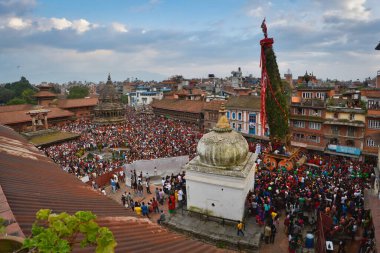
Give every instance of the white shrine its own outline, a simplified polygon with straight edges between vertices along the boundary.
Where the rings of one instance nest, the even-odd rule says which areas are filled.
[[[249,190],[253,190],[254,184],[257,154],[249,152],[247,142],[241,134],[232,130],[225,115],[226,111],[223,104],[220,110],[220,117],[216,126],[211,132],[204,135],[200,140],[197,147],[197,156],[184,166],[186,173],[187,209],[205,214],[233,220],[243,220],[244,215],[246,198]]]

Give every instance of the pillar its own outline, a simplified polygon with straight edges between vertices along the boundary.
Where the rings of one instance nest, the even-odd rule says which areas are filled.
[[[44,122],[45,130],[49,129],[48,128],[47,114],[44,114]]]
[[[36,122],[35,115],[33,115],[31,114],[32,119],[32,123],[33,131],[36,131]]]

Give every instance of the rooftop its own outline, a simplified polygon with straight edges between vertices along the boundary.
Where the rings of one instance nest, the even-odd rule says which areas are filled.
[[[204,101],[196,100],[188,100],[168,99],[164,99],[160,100],[154,100],[152,104],[152,108],[160,109],[164,109],[168,110],[195,113],[201,113],[205,102]]]
[[[9,111],[1,112],[1,109],[0,112],[0,124],[6,125],[7,124],[14,124],[18,123],[31,122],[31,117],[27,114],[30,110],[32,108],[26,109],[22,107],[14,107],[17,109],[23,109],[21,110]],[[49,107],[50,112],[47,115],[48,120],[51,119],[65,117],[70,117],[75,115],[71,112],[63,109],[51,107]]]
[[[260,97],[256,96],[231,96],[226,104],[227,109],[228,108],[243,108],[256,110],[260,110],[261,106],[261,102]]]
[[[116,252],[185,252],[191,250],[191,252],[224,252],[221,250],[208,244],[171,232],[147,219],[137,218],[133,212],[123,207],[109,198],[92,189],[81,182],[75,177],[63,171],[58,165],[54,163],[40,151],[14,131],[7,127],[0,126],[0,184],[2,188],[7,202],[16,220],[25,236],[30,236],[33,223],[35,219],[35,213],[40,209],[45,208],[52,209],[55,213],[66,212],[72,214],[79,210],[92,212],[97,215],[97,221],[99,225],[108,227],[114,234],[117,243]],[[76,249],[75,252],[94,252],[93,247],[83,249]],[[0,209],[1,216],[4,209]]]
[[[94,97],[96,98],[90,98],[72,99],[63,99],[58,101],[58,106],[61,108],[72,108],[81,107],[92,106],[96,106],[98,102],[98,98]]]
[[[57,94],[55,94],[49,91],[42,90],[38,92],[33,96],[36,97],[57,97]]]
[[[215,111],[219,111],[220,107],[222,104],[226,104],[228,102],[225,100],[213,100],[209,102],[205,102],[204,105],[203,109],[206,110]]]

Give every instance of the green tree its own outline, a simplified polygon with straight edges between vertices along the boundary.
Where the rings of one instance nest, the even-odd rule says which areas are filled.
[[[7,102],[6,105],[16,105],[23,104],[27,104],[27,103],[24,99],[16,97],[12,99]]]
[[[69,88],[69,93],[68,98],[71,99],[79,98],[83,98],[89,95],[89,91],[88,87],[82,86],[73,86]]]
[[[8,89],[4,87],[0,87],[0,104],[5,104],[13,98],[14,98],[15,92],[12,90]]]
[[[21,77],[20,81],[5,84],[5,88],[9,89],[13,91],[14,91],[14,96],[16,97],[20,97],[22,96],[22,92],[27,89],[31,89],[33,90],[34,88],[25,77]]]
[[[111,231],[105,227],[101,227],[95,222],[96,216],[92,212],[80,211],[76,212],[74,215],[70,215],[64,212],[57,214],[52,213],[50,209],[40,209],[36,215],[36,220],[32,227],[32,237],[25,239],[23,247],[24,249],[28,249],[32,252],[47,253],[54,252],[67,253],[71,252],[74,246],[79,243],[82,248],[91,245],[96,245],[96,253],[112,253],[117,244]],[[77,241],[79,235],[82,241]]]
[[[60,94],[61,93],[61,89],[60,86],[56,85],[53,85],[52,89],[51,87],[51,92],[55,93],[56,94]]]
[[[121,102],[124,104],[128,104],[128,95],[122,95],[121,98]]]
[[[266,60],[266,67],[272,89],[268,85],[266,93],[266,107],[267,121],[270,131],[270,138],[273,140],[279,140],[284,143],[287,143],[289,140],[289,110],[290,88],[287,82],[282,82],[278,68],[275,54],[272,47],[265,47],[264,49]]]
[[[29,88],[25,89],[22,93],[21,97],[23,97],[21,98],[27,102],[25,103],[32,104],[36,104],[36,100],[34,96],[34,95],[36,92],[36,91]]]

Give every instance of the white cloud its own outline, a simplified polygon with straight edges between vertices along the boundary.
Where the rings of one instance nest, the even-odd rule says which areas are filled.
[[[52,18],[48,19],[42,19],[37,22],[37,29],[41,31],[49,31],[54,29],[59,30],[64,30],[69,28],[72,26],[72,22],[68,20],[65,18]]]
[[[261,17],[259,18],[263,17],[263,8],[260,6],[249,10],[248,12],[248,16],[257,17]]]
[[[123,24],[115,22],[113,23],[112,24],[112,28],[117,32],[125,33],[129,31],[128,30],[127,27]]]
[[[29,20],[24,20],[21,18],[17,17],[13,17],[9,19],[8,23],[8,27],[17,30],[21,30],[27,28],[31,26],[31,21]]]
[[[146,34],[147,32],[144,28],[141,32],[141,34]]]
[[[95,26],[86,20],[84,19],[80,19],[78,20],[74,20],[72,23],[72,29],[73,29],[78,33],[80,34],[85,32],[89,30],[94,27],[96,27],[96,24]]]
[[[327,11],[324,12],[324,17],[328,19],[332,19],[336,18],[343,19],[363,21],[368,21],[370,17],[370,9],[369,9],[365,7],[366,1],[367,0],[332,0],[334,1],[329,1],[328,5],[326,6],[326,10],[328,6],[329,7]]]
[[[72,22],[71,22],[65,18],[60,18],[62,19],[56,18],[51,18],[51,21],[53,25],[53,29],[54,28],[58,30],[63,30],[68,28],[72,26]]]

